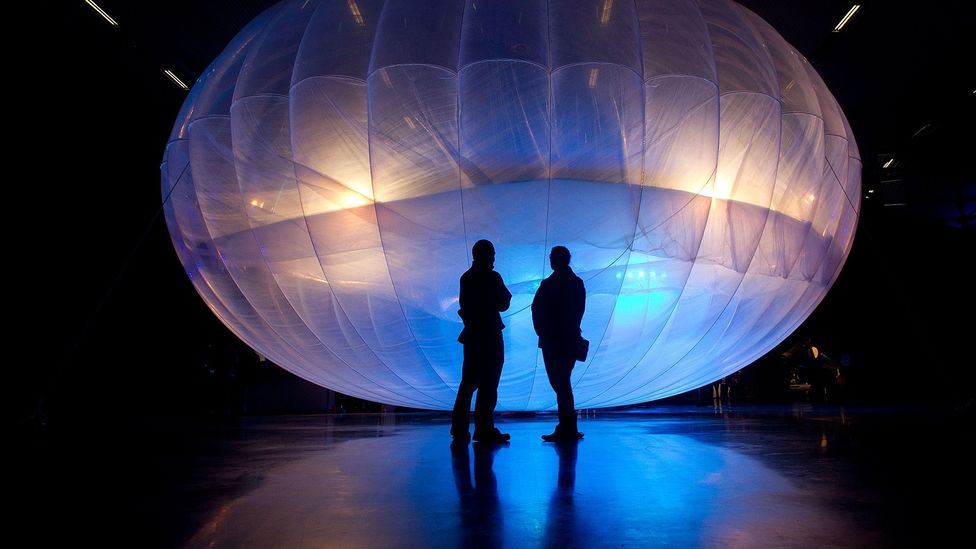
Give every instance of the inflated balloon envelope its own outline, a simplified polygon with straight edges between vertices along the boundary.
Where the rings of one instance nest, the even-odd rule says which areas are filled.
[[[347,394],[382,402],[422,408],[450,409],[460,377],[458,278],[470,264],[470,246],[480,238],[490,239],[497,249],[496,266],[515,297],[504,316],[506,361],[499,389],[499,410],[554,408],[528,307],[541,279],[548,275],[548,249],[567,245],[588,293],[582,333],[592,342],[587,362],[577,364],[572,379],[578,407],[614,406],[665,397],[711,382],[743,367],[783,340],[822,300],[849,254],[859,210],[861,161],[849,126],[837,103],[811,65],[754,13],[728,1],[435,1],[302,0],[275,5],[245,27],[197,81],[180,113],[161,166],[166,218],[178,255],[198,292],[224,324],[256,350],[297,375]]]

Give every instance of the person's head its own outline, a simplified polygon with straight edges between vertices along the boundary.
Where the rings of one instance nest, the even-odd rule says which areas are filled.
[[[472,256],[475,263],[481,264],[489,266],[493,266],[495,255],[495,249],[490,241],[482,239],[475,243],[472,249]]]
[[[571,259],[571,255],[568,249],[563,246],[556,246],[552,248],[549,256],[551,269],[556,270],[568,267]]]

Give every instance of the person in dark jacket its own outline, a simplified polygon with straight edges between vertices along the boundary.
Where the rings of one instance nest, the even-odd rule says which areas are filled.
[[[547,442],[578,440],[584,436],[578,432],[574,398],[570,381],[571,373],[576,361],[576,351],[581,338],[580,324],[585,310],[585,288],[582,281],[569,266],[571,255],[566,247],[554,246],[550,254],[550,263],[553,273],[542,282],[535,295],[532,305],[533,324],[539,339],[538,345],[542,352],[548,379],[557,396],[559,422],[553,433],[542,437]]]
[[[453,410],[451,433],[455,441],[469,439],[468,426],[472,395],[477,388],[478,394],[475,405],[475,421],[474,440],[486,443],[499,443],[510,439],[510,435],[499,431],[494,425],[493,416],[497,400],[497,390],[504,361],[503,324],[499,313],[509,308],[512,295],[507,289],[500,275],[493,270],[495,253],[492,243],[487,240],[479,240],[472,248],[473,265],[460,277],[459,312],[465,326],[457,340],[463,344],[462,376]]]

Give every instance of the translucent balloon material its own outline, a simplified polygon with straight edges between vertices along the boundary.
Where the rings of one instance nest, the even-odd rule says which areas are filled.
[[[495,0],[479,2],[412,0],[300,0],[276,4],[243,29],[196,82],[176,122],[161,168],[166,218],[177,253],[198,292],[221,321],[260,353],[303,378],[359,398],[420,408],[451,409],[461,374],[460,320],[457,314],[458,278],[469,267],[471,245],[489,238],[497,249],[496,266],[515,298],[503,318],[506,359],[499,391],[499,410],[550,409],[556,405],[536,344],[529,306],[541,279],[548,275],[548,249],[566,245],[588,292],[582,333],[592,342],[588,362],[577,364],[572,377],[578,407],[605,407],[664,398],[705,384],[742,368],[780,342],[808,316],[834,282],[851,248],[860,202],[861,162],[849,124],[815,69],[763,20],[735,3],[722,0]]]

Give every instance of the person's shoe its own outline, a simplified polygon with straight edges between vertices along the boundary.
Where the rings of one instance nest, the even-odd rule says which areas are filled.
[[[562,433],[557,431],[550,434],[542,435],[541,438],[546,442],[563,442],[574,441],[582,439],[584,435],[582,432],[570,433]]]
[[[496,428],[486,434],[475,432],[473,439],[474,441],[479,442],[492,444],[493,443],[502,443],[510,440],[511,436],[507,433],[503,433],[497,428]]]
[[[462,432],[452,432],[452,437],[455,442],[461,442],[465,443],[470,441],[471,437],[468,431],[464,431]]]

